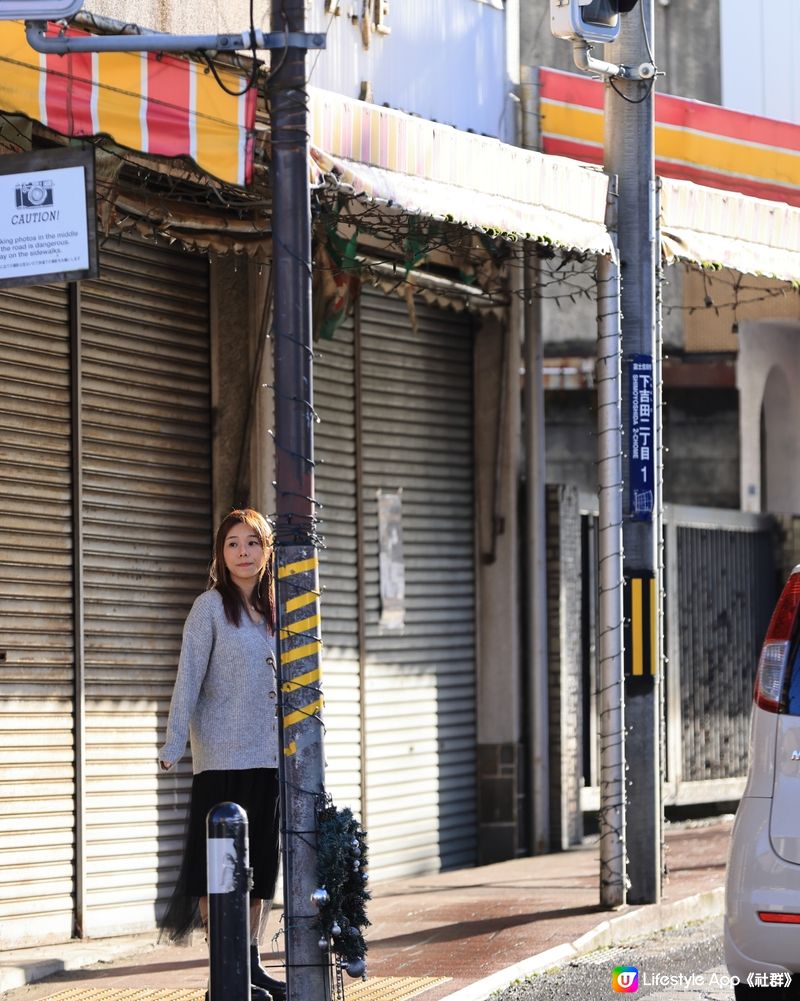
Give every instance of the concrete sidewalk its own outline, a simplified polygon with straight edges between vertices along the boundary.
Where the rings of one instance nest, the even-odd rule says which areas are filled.
[[[376,884],[368,911],[372,924],[368,932],[368,981],[348,981],[348,1001],[401,1000],[424,992],[423,1001],[480,1001],[520,977],[563,963],[576,955],[680,923],[718,915],[722,912],[724,874],[731,824],[730,818],[710,822],[666,827],[666,876],[661,904],[606,911],[599,908],[599,854],[596,842],[558,854],[514,860],[483,867]],[[201,999],[208,975],[204,944],[181,948],[155,945],[152,936],[79,943],[0,954],[0,991],[7,991],[6,1001],[49,998],[62,993],[65,1001],[110,997],[131,999],[162,998]],[[279,955],[264,949],[272,974],[282,978]],[[280,914],[271,916],[270,934],[279,930]]]

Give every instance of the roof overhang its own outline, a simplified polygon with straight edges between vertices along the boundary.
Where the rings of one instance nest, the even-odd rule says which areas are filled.
[[[780,202],[771,201],[664,177],[661,181],[661,235],[662,251],[667,262],[682,260],[708,268],[729,268],[741,273],[764,276],[785,281],[800,282],[800,208]]]
[[[528,240],[583,254],[615,254],[605,222],[609,178],[598,168],[568,158],[531,151],[397,111],[309,87],[311,164],[316,180],[392,210],[450,223],[513,241]],[[21,22],[1,22],[0,63],[6,65],[0,103],[4,111],[21,113],[69,136],[110,134],[123,146],[164,157],[189,156],[211,174],[241,185],[251,174],[255,111],[254,92],[232,98],[188,60],[157,59],[151,54],[101,54],[95,59],[39,56],[28,47]],[[661,228],[664,258],[800,282],[800,207],[666,177],[662,181]],[[260,216],[258,222],[231,223],[232,231],[214,236],[213,246],[250,250],[269,235]],[[167,232],[176,220],[163,218],[156,225]],[[192,220],[191,230],[208,228],[208,220]],[[244,76],[225,69],[235,84]],[[152,205],[145,214],[152,223]]]
[[[564,158],[550,156],[385,108],[310,87],[310,127],[312,163],[319,182],[345,186],[354,194],[402,211],[457,224],[515,241],[530,240],[588,254],[613,254],[613,245],[605,224],[608,177],[601,171]]]
[[[739,272],[790,281],[800,281],[800,126],[669,95],[655,94],[655,165],[662,189],[661,210],[662,253],[667,261],[683,260],[708,268],[727,267]],[[542,68],[539,72],[539,117],[543,150],[597,165],[603,162],[604,112],[604,85],[583,75]]]

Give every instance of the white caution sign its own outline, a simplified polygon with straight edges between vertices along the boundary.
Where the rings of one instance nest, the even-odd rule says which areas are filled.
[[[0,286],[9,286],[75,280],[96,275],[96,235],[93,158],[90,151],[57,150],[52,153],[31,153],[0,158]]]

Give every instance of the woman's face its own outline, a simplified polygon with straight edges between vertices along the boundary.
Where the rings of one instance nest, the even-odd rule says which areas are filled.
[[[256,531],[247,524],[239,523],[231,528],[225,539],[223,552],[225,565],[233,583],[248,594],[257,583],[266,565],[267,554]]]

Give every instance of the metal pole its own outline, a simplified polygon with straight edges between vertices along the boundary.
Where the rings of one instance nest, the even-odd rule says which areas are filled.
[[[269,49],[282,48],[286,40],[289,45],[319,48],[324,47],[325,36],[321,34],[310,35],[292,34],[286,39],[282,33],[265,34],[259,30],[230,34],[202,35],[172,35],[168,33],[150,32],[104,36],[47,36],[47,22],[37,21],[26,21],[26,38],[32,48],[40,53],[62,55],[70,53],[154,51],[152,52],[181,52],[214,51],[237,52],[258,49]]]
[[[618,263],[608,256],[598,259],[598,313],[597,378],[599,517],[598,531],[599,627],[598,647],[600,720],[600,903],[607,907],[619,907],[626,903],[625,804],[625,770],[622,603],[623,571],[622,536],[622,461],[620,273]],[[611,177],[607,223],[612,236],[616,231],[616,178]]]
[[[69,285],[69,316],[71,359],[72,486],[71,494],[73,535],[72,540],[74,661],[74,733],[75,833],[74,838],[75,864],[75,900],[74,933],[77,938],[85,938],[86,892],[86,820],[85,799],[86,775],[85,734],[86,730],[85,667],[85,609],[83,499],[82,402],[81,301],[80,283],[72,281]]]
[[[646,439],[633,429],[645,418],[643,391],[652,397],[654,376],[658,366],[655,326],[656,237],[653,109],[653,80],[614,79],[605,84],[605,170],[619,178],[619,249],[622,273],[622,336],[625,372],[622,388],[624,440],[627,448],[625,521],[623,525],[624,571],[630,611],[627,617],[630,640],[625,649],[625,707],[627,778],[626,844],[628,852],[629,904],[658,902],[661,889],[661,858],[660,707],[657,650],[661,624],[656,596],[660,589],[656,556],[655,499],[660,453],[653,438],[656,425],[648,423]],[[642,0],[632,12],[623,16],[620,34],[608,53],[612,62],[633,67],[652,60],[653,0]],[[650,397],[647,412],[648,421],[652,420]]]
[[[316,811],[324,791],[318,561],[314,543],[313,404],[311,318],[311,226],[308,175],[308,97],[306,89],[305,49],[291,46],[273,53],[268,89],[271,125],[273,216],[273,239],[276,427],[275,432],[277,517],[276,522],[278,632],[278,674],[283,737],[281,777],[287,986],[288,1001],[320,1001],[330,996],[328,952],[319,945],[318,913],[310,902],[317,883]],[[271,23],[274,30],[300,34],[305,30],[305,0],[278,0],[272,4]]]
[[[541,261],[530,244],[526,244],[524,251],[524,266],[526,296],[523,313],[525,378],[524,415],[527,523],[526,549],[528,573],[527,608],[529,625],[527,651],[529,686],[528,706],[531,737],[531,850],[536,853],[550,850],[549,692],[547,619],[546,474],[543,329],[540,290]],[[538,73],[529,66],[521,69],[522,125],[522,145],[528,149],[537,149],[539,144]]]
[[[528,598],[529,625],[528,636],[528,654],[530,684],[529,703],[531,729],[532,851],[538,853],[550,851],[549,687],[548,661],[546,488],[543,347],[541,304],[538,294],[540,283],[540,260],[532,248],[525,247],[525,286],[528,291],[524,310],[525,408],[525,451],[527,475],[527,527],[526,548],[529,577]]]
[[[248,841],[248,821],[245,811],[235,803],[225,802],[213,808],[207,818],[208,921],[210,979],[209,986],[210,1001],[250,1001],[250,968],[249,893],[251,872],[249,866]]]
[[[369,792],[366,757],[367,745],[366,735],[367,725],[366,699],[367,671],[367,617],[366,613],[367,575],[367,559],[365,531],[364,472],[364,448],[363,353],[362,310],[360,298],[355,301],[353,322],[354,332],[354,375],[353,382],[355,473],[355,507],[357,606],[358,666],[358,690],[361,694],[359,701],[359,763],[360,815],[362,826],[368,829],[369,813]]]
[[[657,663],[665,679],[668,668],[666,648],[666,622],[664,614],[665,588],[665,528],[663,488],[664,484],[663,411],[663,292],[665,278],[661,254],[660,225],[660,181],[657,178],[654,191],[656,228],[655,273],[655,349],[654,366],[655,442],[658,453],[656,465],[656,486],[654,520],[657,567],[656,575],[657,587],[657,616],[661,627],[657,634]],[[657,712],[661,728],[659,746],[659,786],[663,792],[666,776],[667,746],[665,684],[659,684]],[[659,809],[658,822],[659,844],[659,858],[663,858],[665,849],[663,809]]]

